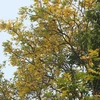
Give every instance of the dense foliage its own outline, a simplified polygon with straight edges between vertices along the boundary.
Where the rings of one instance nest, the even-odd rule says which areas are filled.
[[[19,11],[19,17],[14,20],[10,20],[6,21],[2,20],[0,23],[0,30],[2,31],[4,30],[12,36],[11,39],[3,43],[4,49],[5,54],[9,56],[9,60],[12,66],[17,67],[17,71],[14,74],[14,78],[10,81],[4,79],[2,72],[0,75],[0,99],[3,98],[2,100],[77,100],[75,99],[82,100],[100,100],[100,1],[98,0],[34,0],[33,4],[28,7],[22,7]]]

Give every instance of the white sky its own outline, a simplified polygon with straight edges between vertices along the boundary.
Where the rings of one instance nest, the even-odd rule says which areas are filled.
[[[18,15],[18,10],[20,7],[27,6],[33,3],[33,0],[0,0],[0,20],[3,19],[4,20],[15,19]],[[2,32],[0,32],[0,63],[2,63],[2,61],[9,59],[4,55],[3,51],[2,42],[3,42],[10,38],[9,34]],[[5,67],[3,70],[5,74],[5,78],[9,79],[13,76],[13,72],[14,72],[16,68],[9,66],[11,65],[6,65],[6,69]]]

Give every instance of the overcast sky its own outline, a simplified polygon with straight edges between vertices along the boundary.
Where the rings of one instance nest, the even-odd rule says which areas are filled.
[[[20,7],[27,6],[33,3],[33,0],[0,0],[0,20],[3,19],[4,20],[15,19],[18,15],[18,10]],[[2,42],[3,42],[10,38],[10,37],[7,33],[1,32],[0,33],[0,63],[2,63],[2,61],[7,60],[9,59],[4,55],[3,51]],[[9,66],[11,65],[6,65],[6,69],[5,67],[3,70],[5,74],[5,78],[9,79],[13,76],[13,72],[17,69],[16,68]]]

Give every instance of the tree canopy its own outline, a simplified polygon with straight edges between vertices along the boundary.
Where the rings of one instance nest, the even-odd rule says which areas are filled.
[[[4,79],[3,74],[1,70],[0,79],[0,99],[3,98],[3,100],[61,100],[77,100],[75,99],[82,100],[95,100],[93,99],[100,100],[100,1],[98,0],[34,0],[33,4],[28,7],[24,7],[20,8],[19,13],[19,17],[14,20],[6,20],[8,21],[2,20],[0,22],[0,31],[5,31],[11,35],[11,39],[10,39],[3,43],[4,49],[5,54],[9,56],[9,61],[11,65],[16,67],[17,71],[14,74],[14,78],[10,81]],[[2,64],[1,66],[0,68],[2,68]]]

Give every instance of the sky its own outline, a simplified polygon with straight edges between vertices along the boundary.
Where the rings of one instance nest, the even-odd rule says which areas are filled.
[[[24,6],[28,6],[33,3],[33,0],[0,0],[0,20],[4,19],[2,20],[16,19],[14,18],[18,17],[18,12],[19,8]],[[5,40],[9,40],[10,36],[8,33],[4,32],[0,32],[0,65],[4,60],[8,61],[8,57],[4,55],[3,50],[2,42],[7,41]],[[16,71],[16,67],[13,67],[8,64],[7,64],[5,68],[3,68],[4,75],[6,79],[9,79],[13,77],[14,70],[15,71]]]

